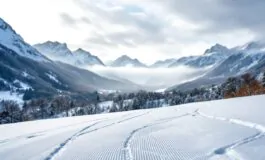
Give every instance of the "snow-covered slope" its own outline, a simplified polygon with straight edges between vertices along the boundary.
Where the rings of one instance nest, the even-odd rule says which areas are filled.
[[[47,58],[42,55],[35,49],[25,42],[22,37],[15,32],[10,25],[6,23],[3,19],[0,18],[0,44],[16,52],[21,56],[32,59],[38,61],[49,61]]]
[[[34,45],[35,48],[43,54],[52,59],[53,60],[59,61],[73,65],[80,67],[91,66],[95,65],[99,65],[103,66],[104,65],[102,61],[96,56],[93,55],[87,51],[84,50],[80,48],[72,52],[68,47],[66,43],[54,42],[48,41],[46,42]]]
[[[126,55],[124,55],[118,58],[114,61],[112,62],[111,66],[114,67],[146,67],[146,65],[141,62],[137,59],[133,59]]]
[[[158,160],[162,159],[169,160],[220,160],[242,159],[249,160],[265,160],[265,128],[264,111],[265,95],[208,102],[196,103],[164,108],[116,113],[45,120],[4,125],[0,125],[0,157],[4,160],[11,160],[29,159],[40,160],[44,159],[49,160],[53,159],[62,160],[82,159],[127,160]]]

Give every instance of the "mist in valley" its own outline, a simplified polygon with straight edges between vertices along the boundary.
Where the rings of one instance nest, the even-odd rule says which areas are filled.
[[[207,71],[210,69],[206,68],[202,69],[197,69],[184,66],[182,66],[171,68],[144,68],[122,67],[114,67],[104,66],[106,67],[98,66],[94,66],[92,67],[87,67],[87,69],[104,77],[106,77],[110,79],[114,79],[122,82],[131,83],[137,84],[143,87],[143,89],[150,90],[158,90],[163,89],[195,79],[201,76]]]

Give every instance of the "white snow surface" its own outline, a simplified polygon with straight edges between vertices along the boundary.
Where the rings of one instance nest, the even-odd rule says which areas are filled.
[[[166,107],[155,109],[133,111],[75,117],[56,119],[43,120],[13,124],[0,125],[0,154],[1,160],[86,160],[209,160],[225,160],[234,159],[265,160],[265,126],[264,111],[265,95],[249,97],[187,104],[171,107]]]
[[[113,101],[103,101],[105,102],[101,102],[97,105],[105,112],[109,112],[110,109],[113,105]]]
[[[15,101],[19,104],[22,105],[24,101],[23,100],[23,94],[20,94],[15,92],[13,93],[9,91],[0,91],[0,101],[5,100],[10,100]]]

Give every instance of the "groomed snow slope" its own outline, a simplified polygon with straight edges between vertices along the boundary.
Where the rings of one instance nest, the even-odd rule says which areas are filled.
[[[179,160],[200,160],[209,159],[213,160],[218,159],[246,159],[265,160],[265,121],[264,117],[265,109],[265,95],[208,102],[196,103],[164,108],[107,114],[44,120],[14,124],[4,125],[0,126],[0,160],[51,160],[55,159],[62,160]]]

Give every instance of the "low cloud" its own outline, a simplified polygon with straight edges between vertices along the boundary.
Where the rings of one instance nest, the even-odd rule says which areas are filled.
[[[128,82],[130,81],[136,84],[138,84],[150,89],[156,90],[170,87],[174,85],[179,84],[192,79],[196,78],[200,76],[208,70],[206,69],[196,69],[183,66],[178,67],[174,68],[141,68],[119,67],[115,68],[113,67],[107,67],[95,66],[93,67],[88,69],[102,76],[113,79],[121,81]]]

